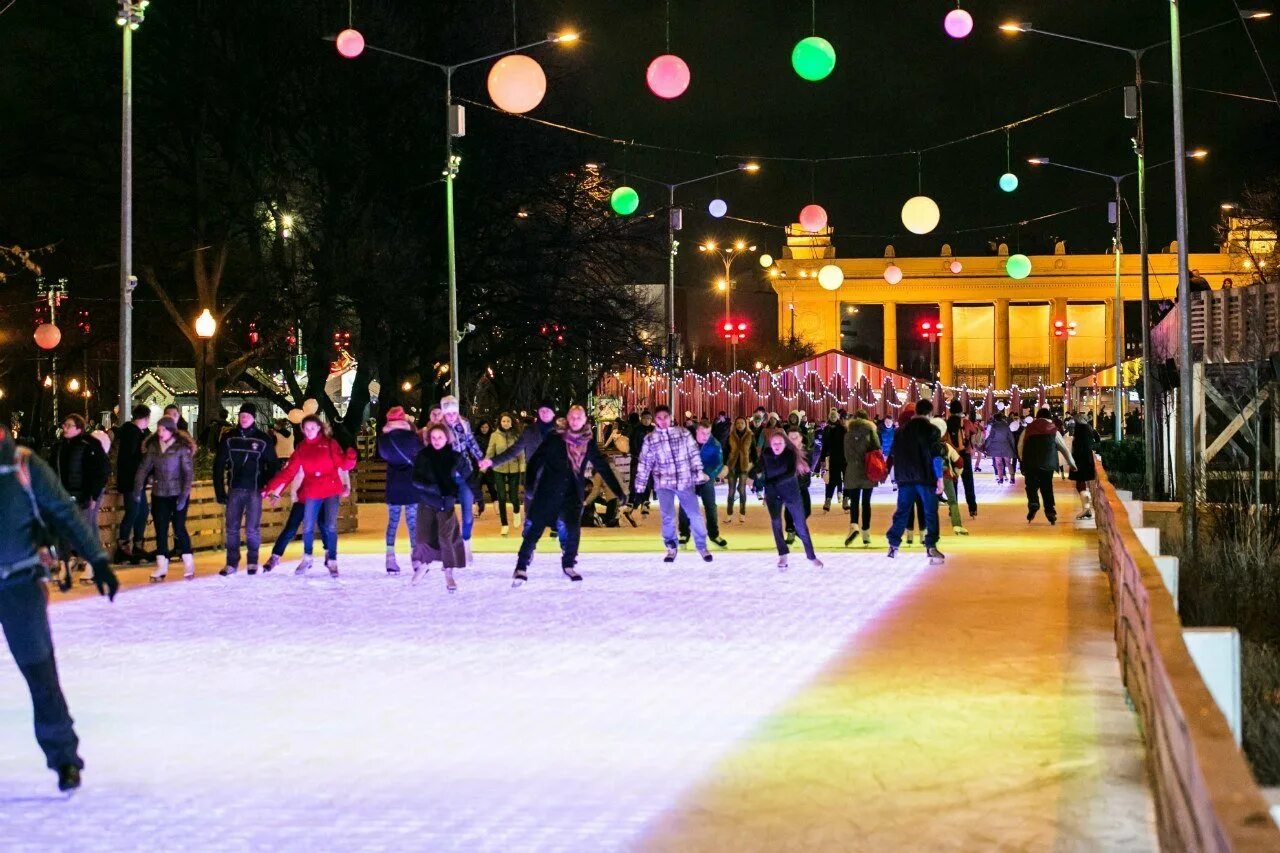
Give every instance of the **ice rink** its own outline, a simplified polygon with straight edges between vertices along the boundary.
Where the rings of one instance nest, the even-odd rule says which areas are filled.
[[[99,598],[62,602],[51,611],[62,677],[86,759],[85,787],[69,802],[58,794],[32,737],[28,696],[15,666],[0,665],[0,843],[3,850],[620,850],[635,845],[649,825],[839,654],[858,642],[859,630],[930,569],[919,546],[890,563],[880,548],[823,554],[828,566],[817,572],[797,553],[788,572],[777,572],[773,554],[720,552],[709,567],[688,550],[670,567],[657,554],[594,553],[588,537],[579,567],[586,582],[570,585],[547,546],[535,560],[526,587],[510,589],[511,556],[481,553],[474,569],[458,570],[459,593],[448,596],[437,568],[418,585],[384,574],[381,555],[344,557],[342,579],[293,577],[291,569],[259,577],[207,578],[129,593],[110,605]]]

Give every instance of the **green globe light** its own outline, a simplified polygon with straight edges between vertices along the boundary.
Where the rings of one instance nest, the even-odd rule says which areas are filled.
[[[1019,185],[1019,180],[1017,176],[1011,172],[1005,172],[999,179],[999,185],[1000,189],[1007,193],[1014,192]]]
[[[1030,260],[1025,254],[1014,254],[1007,259],[1006,266],[1006,272],[1011,279],[1020,280],[1025,278],[1032,272],[1032,265]]]
[[[803,39],[796,44],[792,53],[792,65],[797,74],[804,79],[811,81],[818,81],[827,77],[834,68],[836,60],[834,48],[826,39],[814,35]]]
[[[633,214],[639,207],[639,197],[637,192],[629,186],[620,186],[613,191],[610,203],[614,212],[622,216]]]

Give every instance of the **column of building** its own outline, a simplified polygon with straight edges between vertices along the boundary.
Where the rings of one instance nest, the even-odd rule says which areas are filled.
[[[953,321],[953,301],[939,301],[938,327],[941,331],[938,341],[939,353],[939,381],[944,385],[955,385],[954,356],[955,328]]]
[[[898,370],[897,325],[896,302],[884,302],[883,307],[883,356],[882,363],[891,370]]]
[[[995,373],[994,385],[1000,389],[1007,389],[1010,385],[1010,339],[1009,316],[1009,298],[997,298],[994,302],[994,335],[995,351],[994,355]]]
[[[1067,363],[1068,329],[1066,325],[1067,319],[1067,299],[1063,297],[1056,297],[1050,300],[1049,347],[1050,352],[1049,367],[1049,375],[1044,378],[1045,383],[1051,385],[1063,381]]]

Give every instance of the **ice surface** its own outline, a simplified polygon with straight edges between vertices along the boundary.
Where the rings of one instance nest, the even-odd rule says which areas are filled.
[[[113,606],[97,598],[59,604],[52,611],[60,668],[86,761],[85,788],[68,802],[61,798],[33,740],[27,691],[10,659],[0,663],[0,850],[616,850],[633,846],[647,824],[714,769],[715,762],[801,688],[893,598],[929,568],[920,552],[885,561],[881,552],[825,554],[826,569],[815,571],[795,552],[790,572],[778,573],[772,553],[719,553],[710,567],[687,551],[670,567],[657,555],[591,554],[589,539],[579,565],[586,582],[570,585],[549,552],[535,559],[527,586],[510,589],[511,556],[478,555],[476,568],[458,571],[459,593],[449,597],[437,568],[418,585],[384,575],[381,555],[343,557],[342,579],[292,577],[292,564],[271,575],[179,581],[121,596]]]

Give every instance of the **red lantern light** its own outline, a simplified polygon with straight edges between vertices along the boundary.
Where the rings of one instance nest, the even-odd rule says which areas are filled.
[[[34,337],[36,344],[42,349],[47,350],[51,350],[58,346],[62,338],[62,334],[59,328],[55,325],[51,323],[43,323],[35,329]]]

